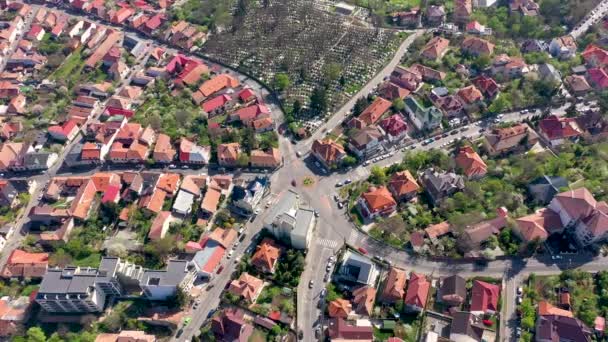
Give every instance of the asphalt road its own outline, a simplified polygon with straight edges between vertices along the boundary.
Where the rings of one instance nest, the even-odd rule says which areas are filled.
[[[399,63],[409,47],[415,40],[417,38],[422,35],[426,30],[414,30],[411,35],[406,38],[401,44],[393,57],[385,67],[365,85],[345,104],[337,111],[307,139],[299,143],[297,147],[301,153],[307,153],[315,140],[322,138],[326,131],[330,131],[339,124],[352,109],[359,98],[366,96],[375,89],[378,85],[384,81],[385,77],[389,76]]]
[[[582,21],[570,32],[570,35],[577,39],[581,36],[593,25],[600,21],[608,12],[608,0],[602,0],[588,15],[584,17]]]

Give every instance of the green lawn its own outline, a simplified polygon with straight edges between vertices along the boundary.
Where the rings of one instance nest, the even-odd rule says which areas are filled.
[[[59,68],[58,68],[51,74],[50,79],[59,80],[66,82],[70,80],[78,79],[81,75],[84,68],[84,61],[82,57],[82,47],[77,49],[68,57],[66,59]]]
[[[267,341],[267,334],[263,331],[259,329],[255,328],[251,336],[249,337],[248,342],[263,342]]]
[[[87,267],[98,267],[101,260],[101,254],[97,252],[95,252],[84,258],[78,259],[74,259],[72,263],[74,266]]]

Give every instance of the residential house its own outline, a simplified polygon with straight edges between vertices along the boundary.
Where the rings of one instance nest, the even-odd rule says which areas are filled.
[[[520,49],[522,53],[544,52],[548,50],[548,46],[544,41],[536,39],[527,39],[522,42],[521,49]]]
[[[245,272],[240,275],[240,277],[231,281],[228,288],[228,292],[243,299],[249,303],[254,303],[260,294],[264,286],[264,281],[261,279],[255,277],[246,272]]]
[[[437,61],[443,57],[447,51],[449,47],[449,40],[441,37],[442,36],[435,36],[421,49],[420,55],[425,58],[433,61]]]
[[[538,142],[538,137],[534,131],[525,123],[521,123],[510,127],[502,128],[495,128],[484,135],[484,146],[489,155],[494,156],[515,151],[526,147],[527,146],[531,146]]]
[[[312,232],[316,223],[314,211],[300,203],[299,195],[295,192],[290,190],[282,193],[277,202],[266,216],[263,222],[265,229],[273,234],[275,238],[294,248],[303,250],[307,249],[312,238]]]
[[[77,136],[79,132],[79,128],[77,124],[74,120],[69,120],[65,122],[60,126],[58,125],[51,126],[48,128],[48,132],[51,137],[56,140],[64,142],[71,141]]]
[[[467,342],[480,342],[484,341],[484,327],[482,323],[482,319],[470,312],[465,312],[457,311],[452,314],[452,323],[450,327],[449,339],[452,341]]]
[[[350,321],[347,321],[342,318],[329,318],[327,333],[331,341],[341,341],[364,342],[370,342],[374,340],[374,333],[372,325],[357,325]]]
[[[397,66],[392,72],[390,76],[390,82],[391,82],[407,90],[411,91],[415,91],[421,84],[423,80],[422,75],[416,71],[413,71],[400,66]]]
[[[265,273],[274,273],[281,252],[280,248],[273,240],[268,238],[264,238],[260,244],[256,247],[256,251],[251,258],[251,264],[259,271]]]
[[[266,191],[268,186],[268,179],[263,177],[258,177],[248,182],[244,180],[236,181],[231,194],[232,205],[231,209],[241,215],[246,216],[253,214],[255,209],[261,201],[263,195]]]
[[[381,143],[383,139],[384,135],[377,126],[368,126],[356,132],[350,137],[348,145],[349,150],[351,151],[360,158],[364,158],[372,155],[381,151],[383,148]]]
[[[32,295],[28,296],[22,296],[14,298],[7,296],[0,297],[0,337],[6,338],[18,334],[24,330],[24,326],[23,325],[30,317],[33,301]]]
[[[433,69],[424,65],[416,63],[411,66],[408,70],[413,73],[421,76],[423,81],[428,82],[437,82],[442,81],[446,78],[446,73],[438,70]]]
[[[5,142],[0,148],[0,171],[5,171],[11,168],[20,161],[24,154],[29,150],[27,146],[23,143],[19,143]]]
[[[471,146],[465,146],[461,147],[458,153],[455,158],[455,162],[458,168],[462,169],[465,176],[469,179],[475,179],[480,178],[486,175],[487,171],[487,165],[479,155],[475,152]]]
[[[38,152],[29,152],[23,155],[23,159],[11,168],[15,171],[37,171],[46,170],[50,168],[57,161],[59,157],[57,153],[45,151],[40,151]]]
[[[431,5],[427,7],[425,15],[426,21],[432,26],[437,26],[445,22],[446,14],[446,12],[444,6],[440,5]]]
[[[589,44],[581,54],[587,66],[592,67],[597,67],[602,68],[608,65],[608,51],[605,50],[594,44]]]
[[[557,85],[561,84],[562,78],[561,73],[551,64],[543,63],[538,65],[537,69],[540,79],[546,82]]]
[[[20,121],[5,121],[0,124],[0,138],[1,138],[6,141],[6,140],[10,140],[14,138],[16,136],[23,131],[23,123]]]
[[[419,182],[423,187],[428,195],[433,205],[436,205],[447,197],[451,196],[455,193],[464,189],[464,178],[452,172],[437,171],[431,168],[424,171],[419,178]]]
[[[498,303],[500,296],[500,288],[498,285],[489,283],[479,280],[474,280],[471,292],[471,305],[470,309],[471,313],[475,314],[498,313]]]
[[[411,92],[407,89],[390,81],[386,81],[379,87],[378,91],[380,96],[390,101],[392,101],[398,98],[403,99],[408,96]]]
[[[458,118],[462,116],[464,112],[464,107],[463,103],[457,96],[451,95],[440,97],[433,102],[436,107],[443,112],[445,118],[449,119]]]
[[[537,342],[568,341],[577,341],[586,342],[591,341],[592,331],[580,320],[578,318],[552,314],[553,315],[539,315],[536,324],[535,334]]]
[[[171,163],[174,159],[177,152],[171,145],[171,141],[169,136],[162,133],[158,135],[154,149],[153,154],[153,158],[155,162],[160,163]]]
[[[387,135],[389,142],[396,142],[400,141],[407,136],[407,124],[404,119],[402,115],[398,114],[394,114],[389,117],[380,121],[380,126]]]
[[[484,39],[476,37],[468,37],[463,40],[461,46],[461,50],[471,55],[476,56],[488,56],[493,54],[494,49],[495,45],[492,43]]]
[[[564,36],[555,38],[550,42],[549,47],[549,53],[554,57],[564,60],[573,58],[576,54],[577,46],[575,41],[573,37],[569,35]]]
[[[587,78],[592,86],[601,90],[608,88],[608,75],[603,69],[599,68],[589,68],[587,71]]]
[[[475,20],[468,23],[465,28],[465,32],[468,34],[483,35],[491,35],[492,33],[492,29],[480,24],[478,21]]]
[[[511,0],[509,5],[512,12],[519,12],[525,16],[538,16],[540,13],[540,6],[533,0]]]
[[[311,150],[312,155],[322,164],[325,168],[330,169],[336,166],[346,157],[346,153],[341,145],[329,139],[325,139],[323,140],[315,140],[312,145]]]
[[[453,275],[442,279],[441,285],[438,292],[437,297],[437,301],[446,304],[450,306],[460,306],[465,302],[467,295],[466,280],[462,277],[458,275]]]
[[[217,152],[218,162],[220,166],[225,166],[232,167],[237,166],[239,157],[241,153],[241,148],[239,143],[227,143],[225,144],[221,144],[217,146]]]
[[[7,108],[7,114],[20,115],[22,115],[26,113],[26,102],[27,102],[26,98],[23,94],[19,94],[16,96],[11,98],[9,102],[9,104]]]
[[[282,162],[282,158],[279,149],[275,148],[270,148],[267,150],[252,150],[250,154],[250,163],[251,167],[258,168],[266,168],[275,169],[280,166]]]
[[[539,121],[539,132],[540,136],[547,140],[554,147],[560,146],[565,142],[569,140],[571,141],[576,139],[583,134],[583,130],[578,125],[574,118],[562,118],[555,115],[552,115]]]
[[[170,224],[173,222],[173,217],[171,216],[171,212],[167,211],[161,211],[152,222],[148,236],[149,240],[159,240],[164,238],[169,229]]]
[[[411,272],[409,277],[407,291],[405,295],[404,303],[407,311],[420,312],[425,309],[428,296],[431,284],[428,280],[424,274],[420,274]]]
[[[505,54],[500,54],[494,58],[491,70],[493,75],[498,75],[502,76],[506,80],[520,78],[527,74],[530,70],[524,59],[520,57],[512,57]]]
[[[208,186],[204,196],[201,202],[201,215],[205,217],[212,217],[216,212],[220,202],[221,196],[221,189],[214,186]]]
[[[2,278],[18,278],[22,279],[29,278],[42,278],[47,271],[49,254],[47,253],[29,253],[19,249],[15,249],[10,254],[2,272]]]
[[[572,231],[574,236],[574,240],[581,246],[587,246],[604,240],[608,235],[608,225],[606,225],[608,218],[608,205],[604,202],[597,202],[589,190],[585,188],[580,188],[557,194],[550,203],[548,208],[556,212],[559,216],[563,226]]]
[[[126,330],[122,330],[119,334],[106,333],[102,333],[96,336],[95,342],[157,342],[155,335],[148,334],[144,331]]]
[[[172,211],[178,215],[182,216],[182,217],[187,215],[191,212],[194,202],[195,194],[180,189],[176,197],[172,207]]]
[[[599,111],[594,111],[581,115],[577,116],[576,119],[578,126],[585,131],[584,138],[591,141],[595,141],[605,139],[608,135],[608,121],[604,119],[604,118]]]
[[[236,307],[231,309],[225,309],[211,320],[211,330],[218,341],[231,341],[229,342],[237,341],[241,342],[248,341],[249,337],[253,334],[254,328],[251,324],[247,323],[244,319],[244,312]]]
[[[395,211],[397,204],[395,200],[387,188],[383,186],[377,188],[371,187],[358,198],[357,203],[357,207],[362,216],[369,220],[372,220],[377,217],[389,215]]]
[[[19,192],[11,181],[4,180],[0,180],[0,206],[7,207],[11,208],[18,203],[18,196]]]
[[[564,78],[564,83],[568,88],[569,91],[575,96],[581,96],[586,94],[590,91],[591,87],[583,75],[569,75]]]
[[[443,115],[436,107],[432,106],[425,108],[412,96],[408,96],[405,100],[405,109],[409,116],[411,121],[418,130],[425,131],[432,131],[440,127],[441,122]]]
[[[349,126],[359,129],[375,124],[379,120],[381,116],[389,110],[392,105],[391,102],[381,97],[377,97],[358,117],[354,118],[349,122]]]
[[[211,156],[211,146],[200,146],[195,144],[187,139],[182,137],[180,142],[179,149],[179,161],[183,163],[194,164],[202,164],[200,165],[208,164]]]
[[[208,97],[218,92],[223,89],[228,88],[235,88],[239,86],[239,81],[233,77],[227,74],[220,74],[204,82],[198,89],[198,90],[204,97]]]
[[[217,96],[202,103],[201,106],[206,113],[207,113],[209,117],[213,117],[219,115],[225,111],[227,103],[228,105],[232,99],[228,94],[223,94]]]
[[[373,312],[374,303],[376,295],[376,289],[372,287],[368,286],[362,286],[352,291],[353,299],[352,298],[353,306],[354,313],[365,316],[371,316]]]
[[[540,204],[544,205],[550,203],[553,198],[560,190],[568,187],[568,182],[565,178],[557,176],[551,176],[545,175],[538,178],[529,183],[527,187],[530,196],[534,202]]]
[[[545,241],[552,233],[562,233],[564,228],[560,219],[559,215],[549,208],[543,208],[536,211],[535,213],[516,219],[517,226],[514,230],[521,240],[527,243],[537,240],[541,242]]]
[[[468,22],[473,12],[473,5],[472,0],[456,0],[454,4],[453,20],[457,23],[463,24]]]
[[[472,85],[459,89],[456,95],[463,104],[465,108],[468,112],[477,110],[482,102],[483,100],[483,96],[479,90],[473,85]]]
[[[352,304],[346,299],[339,298],[332,301],[328,303],[328,313],[331,318],[347,318],[352,311]]]
[[[342,263],[337,273],[339,278],[365,285],[374,286],[376,278],[378,277],[378,271],[373,261],[369,258],[360,254],[348,251],[343,254]]]
[[[407,201],[415,197],[420,189],[420,187],[416,181],[416,180],[408,170],[403,171],[394,173],[391,177],[388,183],[388,189],[396,200],[401,201]]]
[[[396,25],[408,27],[418,27],[420,23],[420,18],[421,12],[419,7],[414,7],[407,11],[403,11],[392,13],[392,17],[393,21]]]
[[[386,280],[384,284],[383,290],[379,299],[382,303],[392,304],[403,300],[405,295],[406,271],[393,267],[391,267],[388,273]]]

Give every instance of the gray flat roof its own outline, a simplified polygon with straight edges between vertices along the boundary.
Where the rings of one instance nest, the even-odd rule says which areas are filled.
[[[276,200],[274,205],[270,207],[270,212],[264,220],[264,225],[270,225],[274,220],[277,216],[288,211],[294,207],[298,200],[298,194],[291,190],[285,192]]]

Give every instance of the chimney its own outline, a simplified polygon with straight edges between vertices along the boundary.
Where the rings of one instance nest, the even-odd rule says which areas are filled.
[[[508,210],[505,206],[497,208],[497,215],[500,217],[505,217],[505,219],[508,215]]]

